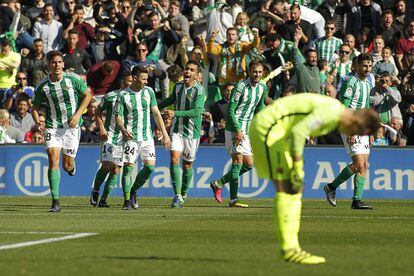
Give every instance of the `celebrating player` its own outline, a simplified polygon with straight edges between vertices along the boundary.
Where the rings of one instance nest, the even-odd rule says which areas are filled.
[[[378,115],[372,109],[360,109],[356,110],[348,109],[340,102],[330,97],[307,93],[302,93],[279,99],[254,116],[250,127],[249,134],[255,161],[255,165],[259,177],[270,179],[274,182],[277,192],[275,202],[276,220],[283,259],[289,262],[305,264],[316,264],[325,262],[325,258],[313,255],[301,249],[298,239],[300,225],[302,188],[304,178],[303,163],[303,150],[306,137],[314,137],[326,134],[338,126],[340,131],[347,135],[366,135],[374,133],[380,126]]]
[[[115,116],[115,106],[117,98],[120,92],[132,83],[132,74],[129,72],[125,73],[121,82],[121,88],[107,93],[104,96],[96,112],[96,121],[99,126],[100,133],[100,137],[102,141],[100,155],[101,166],[96,173],[94,182],[94,186],[91,192],[90,201],[90,205],[101,207],[108,207],[107,198],[117,184],[120,170],[123,164],[122,159],[122,135],[116,123]],[[109,174],[109,176],[105,184],[103,192],[98,204],[100,186]],[[105,113],[105,125],[103,122],[103,113]]]
[[[160,108],[166,107],[173,104],[175,105],[175,110],[167,110],[163,113],[169,117],[174,119],[171,128],[172,141],[170,155],[171,160],[170,165],[170,172],[175,195],[171,205],[172,208],[181,208],[188,195],[188,191],[193,174],[193,164],[199,143],[201,127],[202,115],[206,98],[205,90],[203,86],[196,81],[196,79],[200,71],[200,67],[197,62],[190,60],[185,67],[184,80],[176,83],[173,89],[171,96],[167,98],[159,104]],[[180,174],[180,160],[182,156],[183,171],[182,180]]]
[[[370,138],[368,135],[360,136],[356,135],[348,136],[342,133],[342,137],[347,153],[352,157],[352,163],[342,170],[338,176],[329,184],[324,186],[324,190],[328,201],[332,206],[336,207],[336,190],[339,185],[354,175],[354,188],[353,201],[351,207],[353,209],[363,209],[367,210],[374,209],[370,206],[365,204],[361,201],[364,188],[368,165],[368,161],[370,150]],[[356,59],[356,64],[354,67],[356,74],[350,77],[342,86],[341,100],[346,107],[356,110],[356,109],[369,108],[370,103],[369,98],[372,85],[368,79],[371,73],[373,62],[372,57],[368,54],[361,54]]]
[[[222,201],[222,185],[230,181],[230,198],[229,207],[247,207],[249,206],[238,201],[238,177],[252,169],[253,163],[253,156],[248,135],[249,124],[255,112],[264,108],[264,101],[267,90],[266,84],[260,81],[263,74],[263,64],[258,61],[252,61],[249,65],[249,78],[238,83],[231,93],[226,122],[225,141],[226,139],[226,148],[232,159],[232,163],[231,170],[218,180],[213,180],[210,184],[216,199],[220,204]]]
[[[124,197],[123,210],[137,209],[136,192],[149,178],[154,169],[156,159],[154,142],[151,129],[151,120],[150,113],[152,112],[155,122],[158,128],[162,133],[162,142],[167,149],[170,145],[170,139],[167,132],[160,112],[158,108],[154,92],[152,88],[146,86],[148,79],[148,70],[143,67],[135,66],[132,70],[132,74],[133,80],[131,85],[123,90],[120,94],[117,101],[115,111],[117,124],[121,131],[125,141],[123,149],[123,158],[124,164],[122,178],[122,182]],[[138,158],[138,154],[144,166],[138,173],[132,185],[131,176],[134,164]]]
[[[64,66],[63,55],[58,51],[50,51],[47,56],[49,75],[40,83],[35,92],[35,96],[32,111],[32,115],[37,129],[40,130],[40,124],[38,111],[43,102],[47,102],[46,123],[46,127],[44,133],[49,163],[48,174],[49,185],[52,196],[52,205],[49,212],[60,212],[59,194],[60,177],[59,162],[61,153],[63,169],[72,177],[76,171],[75,159],[79,145],[80,133],[80,126],[82,122],[81,114],[87,107],[92,98],[90,90],[85,83],[78,75],[65,73],[63,72]]]

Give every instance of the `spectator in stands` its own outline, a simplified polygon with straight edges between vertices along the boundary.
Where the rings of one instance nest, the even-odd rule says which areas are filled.
[[[1,104],[5,100],[5,96],[6,90],[16,84],[16,80],[17,70],[21,62],[21,58],[20,54],[12,51],[12,45],[10,40],[5,38],[0,41],[1,52],[0,53],[0,96]]]
[[[307,48],[308,42],[312,41],[314,37],[311,24],[305,20],[300,18],[301,12],[300,6],[296,4],[292,4],[290,8],[290,15],[291,19],[281,26],[281,34],[284,39],[291,41],[293,41],[295,35],[299,30],[301,35],[299,43],[299,49],[303,52]]]
[[[14,14],[12,10],[8,5],[9,1],[5,0],[0,0],[0,18],[1,18],[0,22],[0,26],[1,30],[6,31],[8,31],[9,30],[13,20],[14,16]]]
[[[318,12],[323,16],[326,21],[330,20],[334,20],[336,29],[336,31],[334,35],[337,37],[341,37],[345,30],[343,29],[345,29],[343,25],[344,21],[344,16],[346,12],[349,7],[346,3],[338,3],[341,1],[335,0],[326,0],[321,3],[317,9],[317,13]]]
[[[121,56],[116,48],[124,41],[125,38],[123,34],[119,32],[114,32],[109,28],[105,26],[101,25],[97,25],[95,29],[95,40],[91,43],[87,49],[87,51],[92,60],[93,63],[98,63],[104,60],[121,60]]]
[[[112,33],[113,32],[119,32],[122,34],[127,34],[128,25],[126,20],[119,9],[119,0],[113,0],[113,1],[105,4],[105,2],[95,4],[94,11],[94,17],[98,25],[103,25],[111,29]],[[100,11],[105,5],[106,12],[107,16],[103,17]],[[117,33],[116,37],[121,35]]]
[[[190,34],[189,32],[190,26],[188,20],[185,16],[181,14],[180,9],[180,2],[175,0],[174,0],[170,2],[169,9],[169,13],[168,18],[170,22],[171,29],[173,29],[177,34],[180,40],[184,38],[182,37],[190,38]],[[193,44],[191,39],[186,39],[187,43],[186,46],[188,47],[193,45],[191,44]],[[174,62],[176,60],[169,60],[170,62]],[[177,48],[178,44],[172,44],[176,46]],[[178,54],[178,52],[176,49],[176,53]]]
[[[383,72],[380,76],[375,87],[371,90],[370,97],[370,103],[372,108],[378,112],[379,116],[381,122],[386,124],[390,123],[392,118],[397,118],[402,119],[402,115],[398,105],[401,101],[401,95],[397,88],[393,86],[391,75],[387,72]]]
[[[404,30],[408,22],[408,20],[406,16],[407,12],[406,5],[406,0],[397,0],[396,3],[396,17],[395,15],[396,24],[403,30]]]
[[[44,144],[45,142],[44,136],[42,132],[38,131],[37,131],[32,134],[32,143],[35,144]]]
[[[29,114],[30,104],[30,99],[27,95],[23,96],[22,94],[16,101],[16,111],[11,114],[10,118],[11,126],[21,130],[23,134],[25,134],[31,130],[35,125],[35,123],[30,113]]]
[[[372,72],[374,75],[379,75],[384,72],[386,72],[395,77],[398,75],[398,71],[395,64],[392,61],[392,51],[390,47],[384,47],[382,50],[382,59],[379,61],[377,61],[373,68]]]
[[[267,33],[267,20],[269,13],[269,9],[270,5],[276,2],[281,2],[280,0],[276,0],[272,2],[271,0],[260,0],[259,3],[260,7],[258,11],[257,12],[252,14],[250,20],[250,26],[258,29],[260,33],[260,35],[266,35]]]
[[[28,56],[22,58],[21,65],[21,71],[26,72],[29,79],[28,83],[35,87],[46,77],[48,72],[48,68],[46,58],[46,54],[44,53],[43,42],[41,38],[38,38],[34,40],[33,48]]]
[[[339,83],[340,78],[347,76],[351,71],[352,65],[352,61],[350,58],[351,53],[351,49],[348,45],[344,44],[342,45],[341,45],[338,52],[339,56],[334,62],[335,63],[331,63],[329,70],[329,74],[334,81],[333,83],[336,85]]]
[[[383,12],[381,21],[380,30],[380,34],[383,38],[386,46],[387,46],[394,50],[396,46],[398,40],[403,37],[403,32],[401,28],[396,24],[394,24],[394,14],[391,10],[387,10]]]
[[[207,27],[207,35],[215,34],[214,40],[220,44],[224,43],[227,39],[227,29],[233,26],[233,20],[232,15],[225,10],[227,4],[222,1],[218,0],[210,0],[208,5],[211,5],[211,8],[207,9],[208,14]],[[211,41],[211,36],[210,39]]]
[[[253,42],[254,36],[252,31],[248,24],[249,17],[248,17],[247,13],[243,12],[242,12],[237,15],[235,25],[238,32],[238,37],[240,42],[249,42],[249,43]]]
[[[17,73],[16,78],[16,84],[14,85],[6,91],[6,99],[4,103],[4,108],[8,110],[12,113],[16,110],[16,102],[19,98],[28,96],[30,100],[34,98],[34,89],[32,86],[28,86],[27,77],[26,73],[21,71]],[[31,106],[31,101],[30,104]]]
[[[32,3],[31,2],[26,10],[26,14],[30,19],[32,23],[36,21],[41,20],[41,16],[42,16],[45,4],[46,4],[44,0],[34,0],[32,5]]]
[[[213,143],[215,135],[214,123],[213,121],[212,114],[208,112],[203,112],[202,115],[202,124],[201,126],[202,130],[200,134],[200,143],[203,144]]]
[[[4,109],[0,109],[0,144],[9,143],[20,143],[24,141],[24,135],[21,130],[18,129],[10,125],[10,115],[8,111]]]
[[[100,141],[99,136],[99,126],[95,121],[95,116],[96,108],[98,107],[99,103],[93,100],[92,100],[87,109],[87,114],[86,112],[83,116],[82,114],[83,123],[81,127],[81,138],[80,142],[93,143],[97,143]]]
[[[353,60],[353,58],[358,56],[360,53],[355,47],[356,43],[355,38],[355,36],[351,34],[346,34],[344,38],[344,44],[348,45],[351,49],[352,52],[350,56],[350,59]]]
[[[94,30],[92,26],[84,21],[84,13],[83,6],[81,5],[76,5],[70,22],[64,31],[63,34],[64,39],[68,39],[69,33],[69,31],[73,29],[77,31],[78,33],[78,47],[83,50],[87,49],[88,44],[92,42],[94,38]]]
[[[35,143],[34,139],[38,138],[37,135],[38,133],[42,133],[44,131],[45,127],[45,123],[46,121],[45,116],[43,113],[39,113],[39,126],[37,126],[33,127],[30,131],[25,134],[25,142],[31,143]],[[43,143],[42,141],[41,143]]]
[[[78,46],[79,38],[79,32],[75,29],[71,29],[68,33],[67,41],[66,45],[62,50],[63,55],[64,59],[65,71],[73,72],[84,77],[86,76],[86,72],[92,65],[88,55],[86,51],[82,49]]]
[[[94,28],[95,28],[96,24],[95,18],[93,17],[94,9],[94,1],[92,0],[84,0],[82,4],[84,12],[84,21],[89,24]]]
[[[373,60],[373,64],[374,64],[382,59],[382,51],[385,46],[385,44],[384,40],[382,36],[376,36],[373,41],[373,49],[371,53],[369,54],[372,56]]]
[[[362,0],[354,6],[348,14],[347,19],[347,23],[346,32],[352,34],[355,36],[359,35],[360,30],[365,27],[372,31],[371,35],[380,32],[381,12],[381,7],[376,3],[371,0]]]
[[[230,99],[231,91],[234,89],[235,85],[231,83],[228,83],[223,86],[221,90],[221,100],[218,101],[214,103],[211,109],[211,111],[213,118],[214,123],[218,124],[221,120],[225,120],[227,115],[228,104]]]
[[[402,38],[398,40],[395,53],[396,53],[396,61],[398,69],[404,71],[409,69],[411,64],[414,59],[414,20],[413,20],[408,24],[407,29],[407,38]]]
[[[342,40],[334,36],[336,29],[334,20],[327,20],[325,24],[325,37],[316,40],[315,42],[316,50],[317,48],[318,57],[326,60],[329,62],[331,62],[335,52],[339,50],[339,47],[343,44]]]
[[[254,35],[254,39],[252,43],[242,43],[238,42],[238,37],[236,28],[232,27],[227,29],[227,39],[225,43],[219,44],[214,41],[218,33],[216,32],[211,33],[209,43],[208,41],[207,47],[208,53],[219,57],[219,79],[218,83],[221,85],[228,83],[235,83],[245,78],[246,72],[245,56],[251,48],[258,47],[260,44],[260,40],[258,30],[254,28],[253,31]]]
[[[92,66],[89,70],[87,74],[87,81],[88,85],[91,89],[98,103],[99,103],[101,98],[105,95],[106,92],[114,90],[118,88],[119,86],[118,80],[121,73],[121,66],[119,62],[114,60],[109,61],[103,61],[99,63]]]
[[[54,8],[52,4],[46,4],[43,9],[43,19],[35,23],[33,29],[33,36],[36,40],[36,38],[41,38],[44,44],[43,50],[45,54],[46,53],[52,50],[60,50],[63,46],[63,30],[62,23],[54,19]]]
[[[403,121],[402,119],[397,117],[393,117],[389,125],[398,133],[388,138],[392,141],[391,145],[399,146],[403,147],[407,145],[407,137],[403,134],[402,130],[403,126]]]
[[[414,98],[411,97],[410,99],[406,99],[407,108],[404,111],[403,120],[404,124],[403,133],[407,138],[407,145],[414,145]]]

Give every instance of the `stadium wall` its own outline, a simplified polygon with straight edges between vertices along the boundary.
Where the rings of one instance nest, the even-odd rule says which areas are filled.
[[[49,194],[47,177],[48,161],[43,146],[23,145],[1,145],[0,150],[0,195],[12,195],[44,196]],[[365,187],[365,198],[396,199],[414,199],[414,148],[373,148],[370,160],[369,177]],[[349,161],[349,157],[345,154],[343,147],[307,147],[305,151],[305,198],[325,198],[322,188],[327,182],[332,180]],[[223,147],[217,146],[201,146],[198,152],[194,172],[194,180],[189,195],[193,197],[212,197],[212,193],[209,187],[209,182],[213,179],[219,177],[230,168],[230,160]],[[61,170],[61,184],[60,188],[62,196],[85,196],[89,195],[96,171],[99,166],[99,147],[95,145],[81,145],[76,159],[77,169],[76,175],[71,177]],[[157,151],[157,166],[150,180],[139,192],[139,196],[158,197],[169,197],[173,196],[169,173],[169,152],[158,146]],[[239,193],[240,197],[270,198],[274,196],[274,186],[266,180],[258,179],[255,170],[241,177]],[[350,180],[341,186],[338,192],[338,198],[352,198],[352,182]],[[119,182],[112,195],[121,196],[122,190]],[[228,190],[224,189],[224,196],[228,197]]]

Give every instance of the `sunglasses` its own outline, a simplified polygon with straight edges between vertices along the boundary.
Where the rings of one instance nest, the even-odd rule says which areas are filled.
[[[147,49],[137,49],[137,52],[143,52],[147,51]]]
[[[122,6],[123,9],[130,9],[132,7],[126,6]]]
[[[340,49],[339,54],[347,54],[347,55],[351,53],[350,51],[345,51],[341,50]]]
[[[335,30],[335,28],[333,27],[327,27],[324,29],[329,30]]]
[[[25,77],[21,77],[23,78],[17,78],[17,80],[26,80],[28,78]]]

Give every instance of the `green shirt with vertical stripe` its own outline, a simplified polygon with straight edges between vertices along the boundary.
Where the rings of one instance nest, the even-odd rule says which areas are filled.
[[[131,131],[133,135],[133,141],[145,141],[152,139],[151,122],[150,116],[152,107],[157,105],[155,94],[152,88],[146,86],[137,92],[128,87],[121,91],[118,97],[115,109],[115,113],[123,118],[124,126],[127,130]]]
[[[254,88],[251,83],[250,78],[246,79],[246,80],[238,82],[235,87],[232,91],[230,97],[226,122],[226,130],[233,132],[241,131],[246,134],[248,133],[248,129],[251,121],[254,115],[254,113],[264,108],[264,100],[267,92],[267,88],[265,82],[259,82]]]
[[[357,75],[353,75],[343,83],[341,90],[341,102],[346,106],[352,109],[361,109],[370,107],[370,92],[373,86],[368,80],[367,77],[361,80]]]
[[[35,91],[34,104],[36,108],[40,107],[43,102],[47,102],[46,119],[46,128],[69,128],[69,121],[77,110],[81,102],[87,87],[86,83],[77,75],[72,73],[63,73],[61,81],[53,82],[47,77],[39,84]],[[79,119],[78,127],[83,123],[82,118]]]
[[[336,68],[335,63],[331,63],[329,71],[330,73],[334,68],[336,71],[335,80],[335,84],[338,85],[341,78],[347,76],[352,70],[352,61],[350,60],[345,63],[339,63],[339,64]]]
[[[100,111],[105,112],[106,114],[105,124],[104,125],[107,132],[108,138],[108,142],[112,144],[117,145],[121,142],[122,134],[116,122],[115,109],[116,102],[119,95],[121,91],[120,89],[112,91],[105,94],[101,101],[99,107]]]
[[[170,96],[164,100],[159,104],[159,108],[161,109],[173,104],[175,109],[174,114],[174,119],[172,123],[171,130],[174,133],[181,134],[184,138],[195,139],[200,138],[202,115],[206,98],[204,86],[197,82],[192,87],[186,87],[183,81],[181,81],[176,83]]]
[[[318,39],[315,43],[317,50],[319,59],[324,59],[329,62],[330,62],[334,54],[340,47],[343,43],[344,42],[340,39],[335,37],[330,38],[329,40],[325,37]]]

